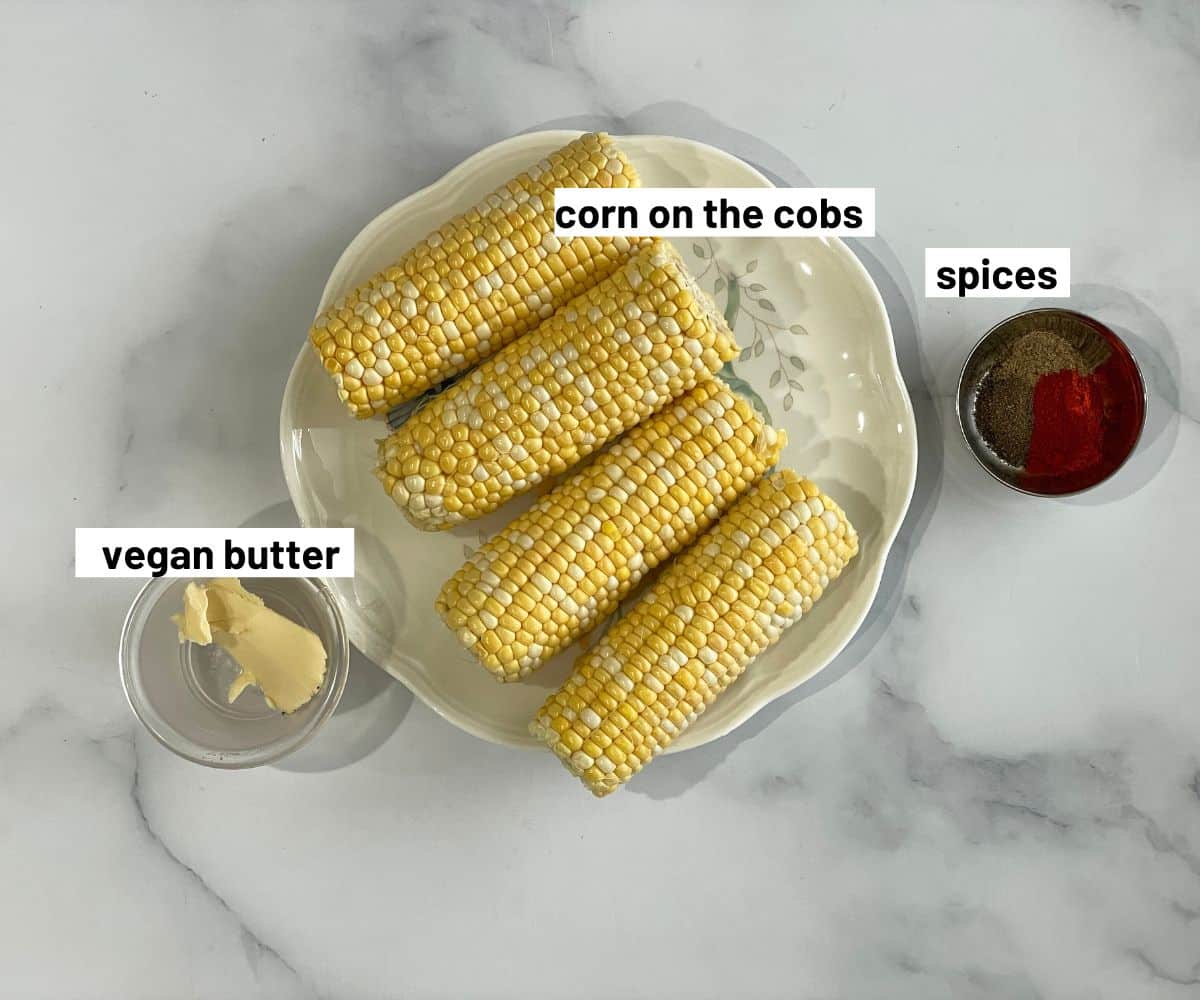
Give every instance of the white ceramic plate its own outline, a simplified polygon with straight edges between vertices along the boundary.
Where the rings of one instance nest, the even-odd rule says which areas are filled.
[[[896,362],[889,321],[877,289],[857,258],[838,239],[736,239],[674,241],[694,272],[730,319],[745,358],[733,363],[733,386],[752,397],[790,437],[782,462],[813,478],[842,505],[860,533],[861,553],[807,618],[791,629],[670,748],[695,747],[723,735],[827,665],[855,633],[875,597],[887,553],[909,504],[916,471],[916,435],[911,405]],[[387,431],[383,423],[350,419],[310,347],[304,343],[287,383],[280,418],[281,456],[288,488],[303,525],[355,527],[357,543],[356,578],[327,581],[340,605],[352,643],[452,723],[482,738],[511,745],[535,745],[525,727],[549,692],[565,678],[577,649],[570,649],[524,683],[500,685],[462,650],[432,610],[436,592],[474,547],[532,502],[523,497],[483,520],[445,533],[421,533],[409,525],[374,479],[375,440]],[[578,133],[556,131],[519,135],[475,154],[434,184],[385,210],[344,251],[327,284],[318,310],[396,259],[434,228]],[[619,140],[647,186],[768,187],[767,178],[729,154],[693,141],[659,136],[626,136]]]

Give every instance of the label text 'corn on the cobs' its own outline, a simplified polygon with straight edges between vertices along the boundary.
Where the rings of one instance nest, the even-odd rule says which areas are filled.
[[[875,235],[875,190],[870,188],[690,188],[564,189],[555,193],[554,233],[564,239],[585,235],[615,237],[750,236],[800,237],[827,236],[871,237]]]

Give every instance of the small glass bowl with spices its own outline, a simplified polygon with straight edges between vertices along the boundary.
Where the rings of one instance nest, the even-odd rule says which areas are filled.
[[[991,329],[973,348],[961,372],[957,400],[959,421],[966,442],[979,463],[997,479],[1018,491],[1041,496],[1064,496],[1088,490],[1109,478],[1133,452],[1145,421],[1145,389],[1137,363],[1127,346],[1110,328],[1087,316],[1068,309],[1035,309],[1010,317]]]

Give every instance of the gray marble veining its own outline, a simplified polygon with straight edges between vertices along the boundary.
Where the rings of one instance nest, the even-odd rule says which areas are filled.
[[[936,998],[1167,998],[1200,996],[1200,632],[1193,567],[1200,564],[1200,346],[1200,214],[1200,22],[1193,2],[994,4],[388,4],[205,6],[10,2],[0,16],[0,120],[4,127],[0,254],[7,292],[4,508],[10,573],[0,580],[8,656],[0,731],[0,995],[18,997],[341,997],[384,996]],[[359,658],[341,711],[317,742],[278,767],[216,774],[172,758],[137,728],[121,697],[113,654],[134,586],[72,579],[74,526],[270,523],[286,497],[276,451],[277,400],[330,265],[365,220],[479,148],[519,130],[574,125],[689,135],[727,148],[787,182],[877,187],[880,237],[855,245],[885,294],[921,429],[918,491],[871,616],[832,668],[719,743],[656,762],[625,791],[598,805],[562,776],[554,759],[485,745],[451,728]],[[924,246],[1071,245],[1076,303],[1127,331],[1151,382],[1151,420],[1138,458],[1103,494],[1040,506],[999,491],[960,446],[950,400],[967,347],[1013,304],[922,299]]]

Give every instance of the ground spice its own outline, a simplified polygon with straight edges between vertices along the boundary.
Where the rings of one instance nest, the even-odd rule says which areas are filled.
[[[1068,341],[1054,333],[1036,330],[1024,335],[1015,341],[1007,354],[984,377],[976,397],[975,410],[976,423],[984,439],[1000,458],[1017,468],[1025,466],[1034,425],[1034,390],[1041,377],[1059,371],[1082,371],[1085,366],[1084,358]]]
[[[1032,429],[1024,471],[1031,475],[1073,473],[1092,467],[1101,460],[1103,405],[1099,388],[1093,378],[1069,369],[1042,376],[1034,388]]]
[[[975,419],[981,435],[994,452],[1005,461],[1014,466],[1023,467],[1032,430],[1032,398],[1031,385],[1024,379],[998,377],[990,371],[981,384],[976,401]]]
[[[1041,375],[1068,368],[1082,369],[1084,362],[1082,356],[1074,346],[1058,334],[1046,331],[1035,330],[1024,335],[1015,342],[1007,355],[992,369],[1002,376],[1023,376],[1032,375],[1035,379]]]
[[[1104,434],[1102,447],[1104,460],[1114,465],[1119,465],[1136,444],[1144,418],[1144,396],[1141,390],[1141,381],[1133,361],[1114,351],[1109,358],[1092,372],[1092,379],[1099,395],[1103,413]]]

